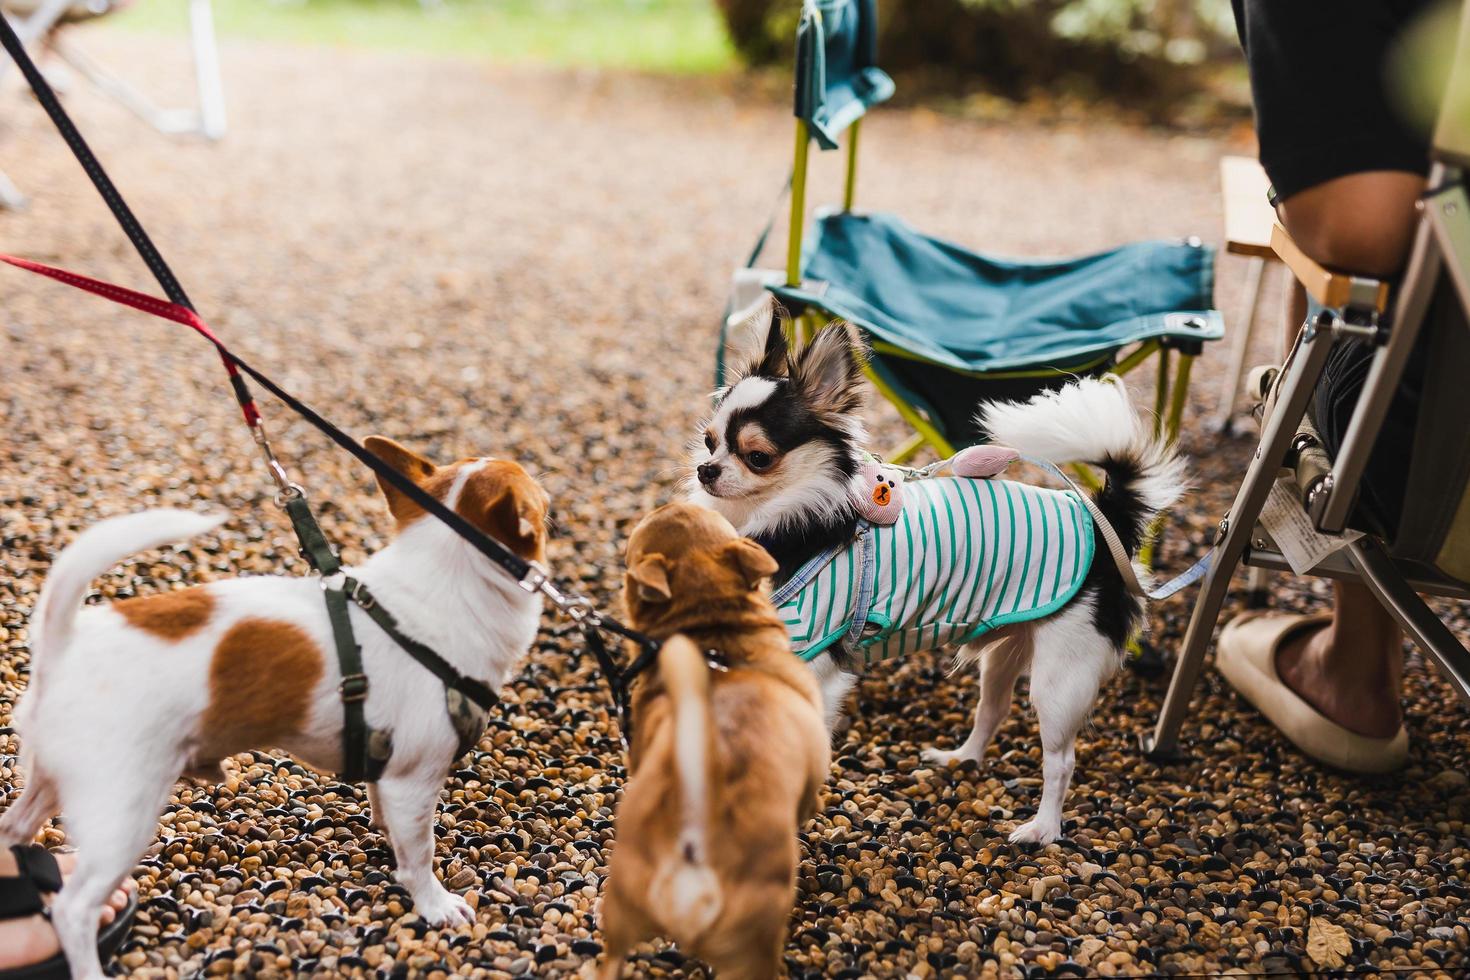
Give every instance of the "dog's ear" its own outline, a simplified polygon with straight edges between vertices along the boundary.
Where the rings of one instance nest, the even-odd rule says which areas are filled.
[[[754,315],[739,327],[740,334],[733,346],[738,353],[735,362],[741,365],[732,378],[732,382],[751,376],[775,378],[787,377],[789,370],[789,350],[786,338],[786,326],[788,319],[785,309],[771,296]]]
[[[818,412],[835,415],[848,415],[862,408],[861,370],[866,357],[856,328],[839,320],[819,330],[810,344],[801,351],[796,360],[794,380],[808,403]]]
[[[387,437],[374,435],[364,441],[365,448],[415,483],[421,485],[436,473],[438,468],[427,459]],[[412,518],[418,511],[417,506],[396,488],[379,475],[378,483],[393,516],[401,522]]]
[[[757,588],[762,580],[776,573],[779,568],[778,562],[759,544],[750,538],[740,538],[723,546],[720,553],[720,558],[742,575],[748,588],[753,589]]]
[[[629,568],[627,575],[630,589],[643,601],[654,603],[668,602],[672,597],[668,576],[668,562],[662,554],[650,553],[645,555]]]
[[[486,529],[491,536],[505,545],[521,558],[530,559],[537,557],[538,545],[537,525],[526,516],[514,490],[507,486],[487,507],[484,519]]]

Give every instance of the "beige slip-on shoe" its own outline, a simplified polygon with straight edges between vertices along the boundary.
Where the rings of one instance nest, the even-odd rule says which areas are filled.
[[[1276,652],[1285,640],[1298,631],[1331,622],[1330,615],[1307,616],[1271,613],[1235,618],[1223,628],[1217,646],[1217,666],[1228,682],[1304,753],[1335,768],[1357,773],[1374,774],[1390,772],[1405,766],[1408,754],[1408,734],[1402,724],[1393,737],[1375,738],[1357,734],[1328,719],[1287,686],[1276,671]]]

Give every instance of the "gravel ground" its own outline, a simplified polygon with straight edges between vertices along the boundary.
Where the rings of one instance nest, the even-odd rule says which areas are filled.
[[[439,456],[491,452],[517,456],[542,476],[556,503],[555,569],[605,602],[617,594],[622,539],[639,516],[675,493],[680,449],[707,389],[722,288],[784,173],[790,117],[721,83],[495,69],[363,53],[226,45],[232,132],[218,147],[162,140],[86,89],[71,98],[77,116],[209,320],[246,355],[356,434],[386,433]],[[1465,976],[1470,741],[1452,691],[1412,653],[1404,693],[1413,746],[1410,768],[1394,778],[1350,779],[1302,760],[1211,673],[1186,732],[1185,762],[1158,768],[1135,749],[1158,709],[1163,681],[1125,672],[1106,689],[1080,747],[1065,842],[1036,852],[1007,845],[1004,835],[1037,804],[1041,756],[1030,711],[1015,712],[984,770],[933,771],[919,760],[922,746],[953,743],[967,728],[976,690],[936,656],[878,669],[862,683],[856,720],[837,748],[827,804],[809,829],[787,956],[792,975],[1100,974],[1308,971],[1307,933],[1342,935],[1349,969]],[[472,762],[449,779],[438,828],[441,872],[479,908],[473,929],[429,931],[387,876],[386,844],[367,824],[362,793],[264,751],[235,758],[223,785],[181,785],[138,872],[144,908],[121,962],[137,975],[327,973],[564,975],[599,953],[594,910],[623,769],[603,690],[561,623],[550,620]],[[143,594],[242,573],[305,572],[207,348],[178,329],[11,271],[3,273],[0,344],[0,724],[26,682],[26,620],[52,554],[95,519],[149,505],[226,507],[235,516],[216,538],[139,559],[101,581],[103,597]],[[1231,141],[1112,128],[961,124],[918,110],[882,112],[867,127],[860,199],[900,210],[925,229],[1004,254],[1053,255],[1145,236],[1218,235],[1215,162]],[[4,92],[0,161],[36,199],[26,214],[0,214],[0,247],[150,289],[152,285],[33,103]],[[390,524],[365,472],[268,402],[279,448],[351,560],[382,546]],[[1170,570],[1193,560],[1249,453],[1246,441],[1217,441],[1200,426],[1224,352],[1202,362],[1200,394],[1185,439],[1202,489],[1164,551]],[[182,47],[100,31],[87,46],[155,91],[188,91]],[[637,975],[685,976],[680,954],[659,945],[634,960]],[[1155,640],[1177,645],[1187,600],[1156,610]],[[0,791],[14,798],[16,736],[0,728]],[[1307,608],[1325,590],[1279,581],[1280,604]],[[1221,304],[1232,314],[1241,269],[1222,262]],[[837,160],[822,159],[815,186],[837,189]],[[874,414],[886,437],[898,433],[888,413]]]

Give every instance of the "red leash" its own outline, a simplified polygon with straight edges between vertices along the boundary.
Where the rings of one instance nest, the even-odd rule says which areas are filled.
[[[61,282],[143,312],[187,326],[208,339],[217,349],[234,386],[239,390],[240,374],[225,345],[199,316],[191,309],[185,306],[66,270],[6,254],[0,254],[0,260],[11,265]],[[252,396],[239,403],[247,425],[254,429],[258,427],[261,416]]]

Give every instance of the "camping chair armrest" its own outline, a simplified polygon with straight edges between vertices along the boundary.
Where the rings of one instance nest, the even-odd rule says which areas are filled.
[[[1382,281],[1333,271],[1321,265],[1302,250],[1279,223],[1272,228],[1271,241],[1272,252],[1284,262],[1309,295],[1323,306],[1333,310],[1347,307],[1368,308],[1380,314],[1387,308],[1388,284]]]
[[[1226,250],[1233,254],[1270,259],[1275,258],[1270,242],[1276,215],[1268,200],[1270,182],[1261,165],[1254,159],[1238,156],[1225,156],[1220,160],[1220,170],[1225,229]]]

